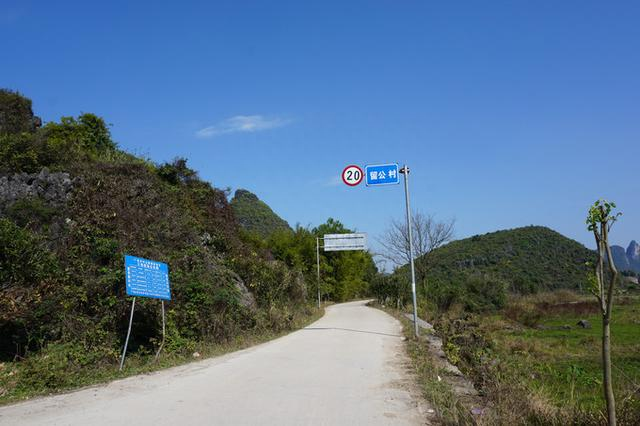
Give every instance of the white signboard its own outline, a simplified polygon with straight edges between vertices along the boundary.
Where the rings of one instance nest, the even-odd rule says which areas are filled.
[[[349,234],[324,234],[324,251],[336,251],[359,250],[367,250],[367,238],[365,233],[353,233]]]

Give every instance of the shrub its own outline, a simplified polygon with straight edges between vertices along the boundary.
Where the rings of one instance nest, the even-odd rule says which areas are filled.
[[[446,311],[455,305],[461,305],[466,311],[473,312],[489,311],[500,309],[506,304],[506,298],[507,284],[499,278],[486,274],[475,274],[471,275],[463,276],[454,281],[450,280],[446,281],[435,279],[430,283],[430,290],[429,294],[440,311]]]
[[[53,277],[57,269],[57,265],[51,253],[45,249],[41,240],[35,235],[29,231],[21,228],[11,221],[5,218],[0,218],[0,291],[15,287],[32,287],[44,280]]]
[[[523,298],[512,302],[504,309],[504,315],[511,320],[519,323],[527,327],[534,327],[538,325],[543,315],[543,313],[539,310],[535,304],[524,300]]]
[[[0,135],[7,134],[16,134],[24,132],[30,132],[34,130],[36,122],[32,110],[32,104],[31,100],[23,96],[19,93],[6,89],[0,89]]]
[[[52,164],[51,158],[52,154],[43,140],[36,135],[29,133],[22,133],[20,134],[0,134],[0,173],[33,173],[37,172],[44,166]]]
[[[31,223],[37,227],[43,225],[48,224],[56,213],[56,209],[46,204],[42,198],[36,197],[38,198],[24,198],[18,200],[7,209],[7,216],[15,221],[19,226],[24,227]]]
[[[191,169],[187,165],[187,159],[179,157],[174,159],[171,163],[164,163],[157,168],[157,173],[160,178],[173,185],[184,184],[197,180],[198,178],[197,172]]]
[[[465,282],[465,305],[467,309],[474,312],[499,309],[503,308],[506,302],[506,294],[507,286],[506,282],[496,277],[486,274],[473,274]]]

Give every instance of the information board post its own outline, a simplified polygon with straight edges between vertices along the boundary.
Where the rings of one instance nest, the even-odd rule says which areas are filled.
[[[411,284],[414,315],[414,334],[417,339],[418,335],[418,322],[416,292],[414,258],[413,249],[412,230],[409,189],[409,169],[407,165],[404,165],[399,172],[404,175],[405,200],[406,202],[406,216],[408,233],[409,247],[411,278]]]
[[[161,300],[162,325],[162,340],[157,352],[154,360],[157,361],[165,342],[166,329],[165,324],[165,317],[164,300]]]
[[[134,297],[132,302],[130,318],[127,334],[123,351],[121,358],[121,361],[119,370],[122,371],[124,363],[129,339],[132,326],[132,323],[134,312],[136,298]]]
[[[132,327],[132,322],[134,313],[136,297],[143,297],[161,299],[162,325],[162,341],[156,355],[156,361],[165,343],[166,327],[164,301],[171,300],[168,265],[165,263],[129,255],[125,255],[125,266],[126,294],[133,297],[132,305],[128,329],[120,365],[120,370],[122,370],[124,365],[127,349]]]

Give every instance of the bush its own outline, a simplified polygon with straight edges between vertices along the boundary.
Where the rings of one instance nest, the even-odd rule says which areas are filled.
[[[254,257],[238,259],[236,262],[236,269],[251,291],[254,295],[259,306],[269,308],[275,305],[280,305],[290,300],[301,301],[306,297],[306,288],[301,274],[288,269],[285,264],[279,261],[267,261]]]
[[[0,218],[0,290],[4,290],[17,287],[27,288],[35,286],[44,280],[52,278],[58,269],[54,258],[50,252],[46,250],[41,240],[35,235],[29,231],[21,228],[11,221],[5,218]]]
[[[44,141],[36,135],[29,133],[23,133],[19,134],[0,134],[0,173],[34,173],[40,171],[42,167],[52,164],[51,158],[52,154]]]
[[[16,134],[26,132],[32,132],[35,128],[36,122],[32,110],[32,104],[31,100],[23,96],[19,93],[5,89],[0,89],[0,135],[9,134]]]
[[[83,368],[91,367],[95,368],[107,358],[112,358],[118,355],[112,351],[104,351],[99,348],[89,348],[77,343],[51,343],[37,355],[27,358],[22,364],[18,371],[19,379],[18,386],[31,391],[35,390],[39,392],[73,387],[81,383],[84,375]]]
[[[76,119],[72,117],[62,117],[60,123],[49,123],[38,131],[29,133],[0,133],[0,173],[17,173],[21,172],[32,173],[39,172],[44,166],[56,170],[65,169],[66,171],[84,161],[98,160],[102,157],[112,158],[117,146],[112,140],[107,126],[102,118],[92,114],[83,114]]]
[[[507,299],[507,284],[502,280],[496,277],[486,274],[474,274],[472,275],[464,276],[457,281],[444,281],[437,279],[430,283],[430,295],[438,310],[443,311],[448,311],[453,305],[458,305],[462,306],[464,310],[471,312],[477,312],[497,310],[504,307]]]
[[[46,204],[46,203],[42,198],[36,197],[38,198],[24,198],[18,200],[7,209],[7,216],[20,226],[25,227],[30,224],[37,227],[48,224],[54,216],[56,212],[56,209]]]
[[[535,304],[521,300],[510,303],[504,310],[504,316],[527,327],[533,327],[537,326],[542,318],[542,313]]]
[[[72,117],[62,117],[59,123],[48,123],[42,130],[42,134],[46,138],[48,146],[56,152],[55,164],[67,166],[79,161],[96,160],[102,154],[116,149],[116,145],[112,140],[107,126],[103,119],[93,114],[86,113],[76,119]]]
[[[165,163],[157,168],[157,173],[160,178],[173,185],[184,184],[189,183],[198,179],[197,172],[191,169],[187,166],[187,160],[184,158],[176,158],[170,163]]]
[[[499,278],[485,274],[474,274],[465,281],[465,306],[470,311],[475,312],[500,309],[505,306],[506,300],[507,283]]]

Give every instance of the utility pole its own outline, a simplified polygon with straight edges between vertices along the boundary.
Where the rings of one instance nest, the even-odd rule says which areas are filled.
[[[316,240],[317,245],[316,249],[317,259],[317,290],[318,308],[322,307],[321,306],[320,284],[320,264],[319,249],[319,245],[320,237],[317,237]]]
[[[416,292],[414,257],[413,251],[412,230],[411,215],[409,189],[409,174],[410,170],[406,164],[398,171],[404,175],[404,182],[406,206],[406,215],[408,234],[411,275],[411,282],[414,316],[414,334],[416,338],[419,336],[418,329],[418,322]]]

